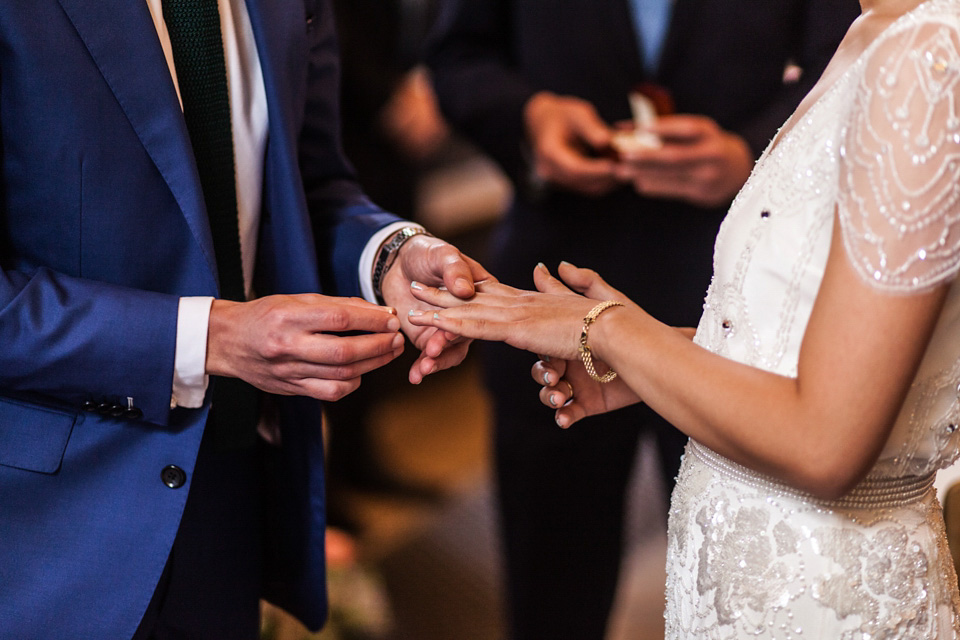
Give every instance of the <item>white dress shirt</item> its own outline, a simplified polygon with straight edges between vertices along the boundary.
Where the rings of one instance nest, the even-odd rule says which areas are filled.
[[[252,296],[251,288],[256,252],[262,196],[263,169],[268,127],[268,113],[261,67],[250,20],[244,0],[218,0],[227,74],[237,182],[238,217],[245,288],[248,298]],[[205,371],[207,338],[210,310],[213,297],[182,297],[179,306],[171,406],[197,408],[202,405],[208,382]],[[381,243],[406,223],[398,222],[378,231],[369,241],[361,257],[358,274],[364,296],[368,301],[375,302],[371,280],[374,257]],[[179,96],[177,78],[169,35],[163,17],[161,0],[146,0],[152,16],[170,72]]]

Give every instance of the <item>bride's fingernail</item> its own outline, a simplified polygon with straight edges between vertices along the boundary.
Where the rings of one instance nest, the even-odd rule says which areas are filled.
[[[555,419],[556,422],[559,427],[563,429],[566,429],[568,425],[567,424],[567,420],[565,416],[557,415]]]
[[[560,263],[562,265],[573,266],[575,266],[565,260]]]
[[[433,319],[435,320],[439,320],[440,318],[440,316],[438,312],[435,312],[433,315]]]
[[[542,377],[544,385],[547,386],[551,386],[550,376],[549,372],[545,372]]]
[[[539,356],[543,362],[549,362],[551,361],[550,357],[546,355]]]
[[[416,281],[412,281],[410,285],[410,288],[416,290],[421,291],[424,289],[423,285]]]
[[[542,262],[538,262],[537,267],[538,268],[543,270],[547,270],[547,269],[546,265]]]
[[[552,406],[555,407],[557,406],[556,398],[556,394],[555,393],[551,393],[548,398],[549,401]]]
[[[423,315],[425,311],[421,310],[411,309],[408,312],[408,316],[411,317],[418,317]]]

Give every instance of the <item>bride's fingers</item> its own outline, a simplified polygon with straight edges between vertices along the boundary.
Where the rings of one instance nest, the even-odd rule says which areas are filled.
[[[539,393],[539,397],[542,404],[551,408],[557,409],[562,407],[574,399],[570,392],[570,387],[565,382],[561,381],[561,383],[555,387],[542,387]]]
[[[563,281],[573,290],[594,299],[603,300],[614,299],[622,301],[627,300],[623,294],[608,284],[595,271],[585,268],[580,268],[566,262],[562,262],[559,267],[558,274]]]
[[[587,416],[586,411],[575,401],[556,410],[555,415],[555,421],[560,428],[567,429],[573,424]]]
[[[468,303],[461,306],[456,306],[436,311],[431,309],[425,310],[410,310],[407,320],[414,326],[427,326],[439,328],[445,335],[453,335],[461,337],[497,341],[507,341],[511,336],[509,322],[503,322],[502,308]]]
[[[541,262],[535,267],[533,276],[535,285],[538,291],[545,293],[567,294],[572,291],[559,280],[551,275],[548,268]]]
[[[410,291],[414,297],[433,306],[443,308],[457,307],[468,303],[476,299],[478,295],[494,295],[515,296],[518,290],[491,279],[474,283],[476,293],[474,297],[469,299],[460,298],[451,293],[445,286],[435,287],[416,281],[410,282]]]
[[[531,369],[531,374],[534,380],[543,386],[553,386],[564,376],[566,369],[566,361],[558,358],[550,360],[549,362],[542,359],[534,364]]]
[[[465,301],[451,293],[444,287],[435,287],[427,285],[417,281],[410,282],[410,290],[412,295],[419,300],[435,307],[445,308],[462,305]]]

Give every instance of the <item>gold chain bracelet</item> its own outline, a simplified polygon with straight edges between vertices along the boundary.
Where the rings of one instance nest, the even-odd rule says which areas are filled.
[[[616,306],[624,306],[623,303],[613,300],[607,300],[598,304],[590,310],[583,320],[583,327],[580,339],[579,348],[579,353],[587,373],[594,380],[601,383],[607,383],[613,380],[617,377],[617,373],[612,369],[608,370],[603,376],[597,375],[590,348],[587,343],[589,328],[603,311]]]

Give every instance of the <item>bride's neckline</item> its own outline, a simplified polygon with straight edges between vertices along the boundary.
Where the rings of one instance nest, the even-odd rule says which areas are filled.
[[[852,70],[858,67],[880,40],[883,34],[907,19],[924,6],[937,0],[924,0],[902,14],[891,18],[873,17],[865,14],[855,20],[819,79],[800,103],[797,108],[778,131],[768,146],[767,154],[772,153],[803,119],[808,115],[830,94],[843,83]],[[855,50],[845,51],[846,47],[860,47],[859,51]]]

